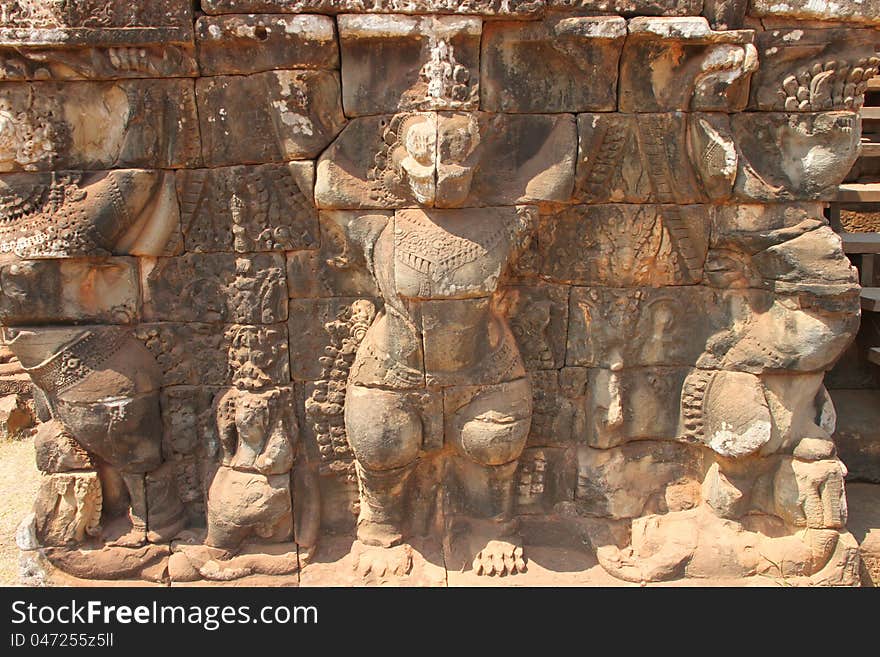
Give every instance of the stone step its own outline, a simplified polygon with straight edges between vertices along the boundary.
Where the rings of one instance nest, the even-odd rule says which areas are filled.
[[[873,254],[880,253],[880,233],[875,232],[855,233],[843,232],[841,235],[844,251],[849,254]]]
[[[861,152],[860,157],[867,158],[880,157],[880,143],[874,142],[861,142]]]
[[[880,182],[872,183],[848,183],[840,185],[838,189],[837,202],[880,202]]]
[[[868,80],[867,87],[868,91],[880,91],[880,76],[876,76]]]
[[[880,287],[863,287],[861,291],[861,305],[862,309],[872,312],[876,312],[880,311]]]
[[[880,107],[863,107],[861,110],[861,114],[863,121],[880,121]]]
[[[873,347],[868,350],[867,360],[877,365],[880,365],[880,347]]]

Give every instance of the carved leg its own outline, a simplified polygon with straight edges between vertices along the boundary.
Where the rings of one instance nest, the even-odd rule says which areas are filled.
[[[477,517],[468,520],[466,540],[473,570],[478,575],[504,575],[524,572],[526,568],[521,539],[516,533],[518,527],[514,519],[514,488],[519,456],[525,446],[531,419],[531,391],[525,379],[478,389],[468,402],[458,409],[450,420],[453,445],[462,455],[459,466],[462,484],[466,494],[465,509]]]
[[[348,437],[355,456],[360,498],[360,513],[358,521],[358,540],[352,548],[355,567],[361,575],[406,574],[411,567],[411,548],[404,544],[405,534],[403,524],[406,507],[406,487],[421,448],[422,436],[422,424],[417,412],[409,407],[404,393],[350,386],[346,395],[345,420]]]

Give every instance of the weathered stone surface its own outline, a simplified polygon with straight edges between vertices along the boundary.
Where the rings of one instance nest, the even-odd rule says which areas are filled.
[[[674,16],[683,16],[699,14],[703,4],[703,0],[547,0],[548,10],[569,13],[574,13],[587,15],[608,14],[643,15]]]
[[[348,297],[361,296],[369,298],[377,297],[379,293],[375,280],[368,269],[365,255],[347,237],[361,223],[369,223],[361,211],[321,211],[319,215],[320,237],[320,249],[287,252],[287,289],[291,298],[325,297]]]
[[[241,15],[217,17],[200,17],[195,24],[195,32],[198,49],[199,67],[203,75],[245,74],[277,69],[333,69],[339,67],[339,54],[336,42],[336,30],[333,20],[324,16]]]
[[[538,287],[510,287],[505,289],[503,302],[506,313],[510,320],[511,330],[516,338],[527,370],[558,369],[564,365],[565,355],[565,341],[560,338],[567,332],[569,290],[563,286],[545,285]]]
[[[290,470],[293,463],[297,429],[292,413],[289,388],[270,388],[258,391],[233,388],[219,394],[215,402],[217,428],[223,452],[223,459],[211,482],[207,497],[208,525],[206,545],[234,550],[248,536],[255,535],[269,542],[283,542],[292,539],[293,523]]]
[[[751,86],[752,108],[767,111],[798,111],[813,112],[831,110],[858,110],[863,104],[868,80],[877,74],[880,59],[876,56],[878,37],[875,30],[829,29],[806,29],[787,28],[757,32],[757,43],[761,65],[753,77]]]
[[[688,121],[685,115],[678,113],[634,115],[585,113],[578,115],[578,161],[574,195],[578,201],[592,203],[615,202],[633,203],[652,202],[684,204],[698,202],[704,198],[705,191],[700,189],[696,173],[691,163],[687,143]]]
[[[0,437],[7,440],[11,440],[25,437],[35,422],[35,417],[24,396],[17,394],[8,394],[0,398]]]
[[[831,18],[836,21],[850,21],[857,23],[880,24],[880,5],[874,0],[846,0],[839,2],[830,2],[826,0],[815,2],[804,0],[787,0],[783,2],[774,2],[770,0],[752,0],[750,4],[750,14],[758,17],[795,19],[800,20],[827,20]]]
[[[141,263],[141,284],[144,302],[143,317],[145,321],[214,322],[252,324],[272,324],[287,320],[287,298],[285,260],[282,254],[268,253],[264,254],[189,254],[171,258],[143,259]]]
[[[454,14],[477,15],[489,17],[529,17],[540,13],[544,7],[544,0],[479,0],[475,2],[458,0],[417,0],[406,2],[395,0],[374,0],[368,6],[361,0],[204,0],[201,7],[209,14],[254,12],[305,13],[321,13],[334,14],[351,12],[419,14]]]
[[[532,392],[532,406],[533,412],[527,446],[533,447],[566,446],[580,437],[584,430],[585,384],[587,372],[584,368],[564,368],[559,371],[553,370],[538,370],[529,372],[528,376]]]
[[[308,249],[315,248],[318,242],[317,214],[313,203],[314,167],[313,162],[292,162],[285,164],[270,164],[254,166],[238,166],[178,171],[176,175],[177,192],[181,202],[182,226],[187,250],[199,252],[228,251],[243,252]]]
[[[549,513],[558,503],[572,503],[574,496],[577,468],[574,450],[567,450],[541,447],[543,448],[526,448],[520,458],[520,464],[516,477],[517,505],[523,515]]]
[[[139,312],[139,292],[135,259],[118,257],[96,260],[69,259],[65,260],[31,260],[0,267],[0,321],[9,326],[44,323],[48,321],[67,322],[129,323],[137,320]]]
[[[766,201],[776,201],[786,199],[834,199],[837,187],[858,157],[861,122],[859,115],[853,112],[840,111],[796,114],[763,112],[734,114],[731,118],[733,134],[744,161],[740,163],[741,171],[736,180],[736,193],[740,197]]]
[[[653,512],[658,513],[680,509],[669,509],[666,498],[666,491],[671,486],[699,476],[695,453],[691,447],[672,443],[638,442],[607,450],[599,450],[588,447],[579,447],[577,453],[578,473],[575,499],[579,513],[615,518],[637,518]],[[699,488],[695,487],[690,500],[677,500],[679,504],[684,503],[687,509],[700,503]]]
[[[684,285],[701,282],[707,246],[711,209],[705,206],[651,205],[575,205],[543,218],[537,238],[541,258],[540,272],[551,279],[581,285],[640,286]]]
[[[45,171],[69,168],[98,169],[113,167],[173,168],[197,165],[201,159],[193,82],[185,80],[130,80],[109,82],[68,82],[0,83],[0,106],[4,109],[0,135],[0,171]],[[145,116],[151,116],[149,123],[142,120]]]
[[[103,172],[16,173],[0,175],[0,252],[24,258],[120,255],[173,255],[181,246],[178,203],[175,193],[172,174],[156,171],[122,169]]]
[[[617,370],[608,368],[595,368],[586,371],[587,378],[581,403],[584,420],[583,428],[574,435],[579,441],[596,448],[605,449],[618,446],[630,441],[658,439],[673,440],[680,436],[679,417],[679,402],[683,394],[683,384],[688,373],[687,368],[649,367]]]
[[[620,112],[654,112],[674,110],[711,111],[740,111],[747,105],[750,75],[758,68],[758,58],[751,31],[712,31],[705,18],[638,18],[628,21],[629,35],[620,58]]]
[[[72,3],[46,2],[42,0],[4,0],[0,6],[0,41],[21,45],[37,44],[82,45],[107,44],[138,45],[159,43],[192,41],[192,4],[185,0],[160,0],[135,6],[124,0],[88,0]]]
[[[695,364],[711,336],[731,324],[729,303],[707,288],[694,286],[674,288],[632,288],[576,287],[572,289],[568,335],[567,364],[618,370],[624,367],[637,367],[651,365],[686,366]]]
[[[288,332],[291,337],[290,350],[291,373],[294,380],[301,381],[314,381],[321,378],[321,364],[318,358],[324,355],[324,349],[330,342],[330,337],[324,325],[333,320],[357,299],[353,298],[336,297],[327,299],[292,299],[289,306]]]
[[[567,201],[571,194],[575,154],[573,147],[576,128],[572,115],[513,115],[478,113],[417,113],[362,118],[352,121],[318,162],[315,195],[318,207],[327,209],[396,208],[415,205],[445,207],[501,205],[547,201]]]
[[[35,46],[4,47],[9,43],[0,43],[0,81],[48,80],[107,80],[137,78],[172,77],[198,77],[198,71],[193,45],[153,45],[106,47],[82,47],[78,48]]]
[[[247,76],[222,76],[199,79],[196,84],[204,161],[208,166],[272,162],[314,158],[330,143],[345,123],[340,102],[339,78],[335,73],[327,71],[290,70],[259,73]],[[253,134],[266,135],[263,139],[252,139]]]
[[[525,585],[705,578],[712,584],[761,576],[769,583],[846,586],[858,583],[859,546],[846,529],[845,469],[832,437],[839,423],[862,477],[874,430],[841,422],[822,379],[833,365],[836,383],[873,386],[877,377],[851,364],[880,334],[867,311],[857,344],[841,359],[859,324],[858,276],[824,214],[842,179],[859,180],[873,170],[867,164],[850,171],[860,140],[859,106],[878,65],[875,20],[862,0],[839,7],[723,0],[162,0],[135,8],[114,0],[0,0],[0,325],[0,376],[33,379],[38,466],[47,474],[34,513],[18,534],[28,583],[83,583],[83,578],[131,578],[172,584],[291,584],[308,583],[475,584],[492,577]],[[26,402],[13,395],[0,406],[7,426]]]
[[[477,110],[480,98],[479,70],[482,23],[479,19],[463,17],[427,17],[360,15],[342,15],[338,19],[341,56],[342,100],[345,113],[348,117],[416,110]]]
[[[618,61],[626,34],[626,22],[620,17],[565,18],[551,22],[532,23],[490,22],[484,28],[483,47],[481,61],[481,108],[486,111],[505,112],[563,112],[608,111],[616,109]]]
[[[136,336],[147,346],[162,370],[163,385],[228,385],[248,361],[248,353],[254,355],[258,360],[247,365],[246,372],[255,370],[276,384],[284,384],[290,381],[287,351],[287,330],[284,324],[266,327],[258,326],[168,322],[162,323],[141,324],[136,330]]]
[[[36,518],[36,534],[42,545],[59,546],[81,543],[99,531],[102,504],[101,485],[95,472],[47,474],[42,479],[41,484],[34,507]]]

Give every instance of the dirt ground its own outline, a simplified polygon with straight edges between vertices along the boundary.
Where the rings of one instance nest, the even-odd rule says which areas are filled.
[[[34,449],[32,439],[0,441],[0,586],[18,585],[18,551],[14,537],[16,529],[22,518],[30,511],[38,487],[39,475],[35,465]]]

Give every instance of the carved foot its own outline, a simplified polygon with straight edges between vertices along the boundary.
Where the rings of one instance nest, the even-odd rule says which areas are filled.
[[[472,566],[476,575],[499,576],[513,575],[525,572],[527,568],[521,542],[512,542],[508,540],[491,540],[474,557]]]
[[[379,578],[390,576],[405,576],[411,572],[413,564],[413,550],[411,546],[405,543],[391,547],[383,547],[366,545],[358,540],[353,543],[351,552],[353,567],[360,577],[365,579],[370,577]]]

